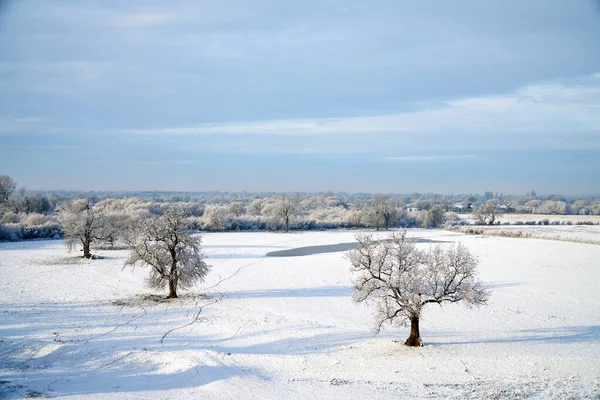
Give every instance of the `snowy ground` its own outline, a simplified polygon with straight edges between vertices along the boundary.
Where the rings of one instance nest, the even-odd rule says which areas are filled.
[[[213,268],[206,281],[179,300],[157,302],[143,284],[146,270],[121,270],[127,251],[98,251],[107,258],[91,261],[75,260],[60,241],[0,243],[0,398],[36,397],[80,399],[247,399],[285,399],[494,398],[600,398],[600,246],[544,240],[460,235],[442,231],[411,230],[409,235],[422,239],[418,246],[428,248],[433,241],[462,242],[480,258],[481,278],[493,292],[488,307],[470,310],[458,305],[426,308],[420,326],[425,348],[407,348],[401,344],[409,330],[391,327],[374,337],[369,307],[355,305],[351,298],[351,275],[342,251],[354,240],[354,232],[317,232],[290,234],[256,233],[205,234],[204,247]],[[299,247],[337,245],[300,250],[301,254],[330,251],[294,257],[280,252]],[[267,252],[277,252],[278,257],[265,257]]]
[[[521,233],[527,237],[547,239],[558,240],[562,240],[587,243],[600,245],[600,225],[560,225],[556,226],[548,225],[500,225],[498,226],[481,226],[475,227],[487,232],[498,235],[506,233],[508,237],[512,234]]]
[[[500,235],[506,231],[507,236],[521,232],[524,237],[529,237],[556,240],[562,240],[594,244],[600,244],[600,216],[571,216],[562,215],[556,216],[521,214],[504,214],[499,219],[501,225],[478,225],[472,228],[485,231],[484,233]],[[550,225],[512,225],[519,222],[524,223],[530,221],[543,221],[558,222],[562,225],[548,224]],[[471,214],[463,214],[460,218],[475,223]],[[577,225],[577,222],[589,221],[598,225]],[[502,223],[510,223],[511,225],[502,225]],[[568,221],[572,225],[565,225]]]
[[[524,223],[531,221],[538,222],[547,220],[551,223],[556,223],[563,224],[570,223],[574,225],[578,223],[586,223],[591,222],[595,224],[600,224],[600,215],[559,215],[537,214],[517,214],[507,213],[499,216],[496,220],[502,223],[514,224],[519,222]],[[458,214],[459,218],[474,223],[477,221],[472,213],[467,213],[465,214]]]

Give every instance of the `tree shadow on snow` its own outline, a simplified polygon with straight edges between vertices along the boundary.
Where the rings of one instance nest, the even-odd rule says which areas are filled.
[[[267,379],[257,371],[250,369],[243,369],[228,361],[199,336],[185,337],[191,330],[174,331],[172,342],[160,343],[161,336],[170,329],[179,327],[190,321],[197,310],[193,303],[181,304],[161,304],[155,307],[118,307],[105,302],[80,302],[30,305],[4,304],[0,306],[0,316],[4,319],[0,329],[0,372],[1,389],[17,397],[29,391],[36,391],[50,397],[58,396],[132,392],[159,391],[199,388],[214,382],[238,376],[250,376]]]
[[[251,341],[256,343],[245,345],[228,345],[229,339],[200,339],[191,343],[180,338],[173,338],[168,342],[173,345],[183,345],[209,349],[220,353],[231,354],[266,355],[299,355],[324,354],[340,347],[349,345],[365,339],[371,338],[373,334],[369,332],[359,331],[339,333],[329,332],[318,333],[312,328],[295,330],[299,337],[289,337],[272,341],[272,337],[285,333],[286,328],[278,330],[270,330],[260,331],[249,334],[242,334],[235,337],[235,341]],[[301,336],[306,332],[307,336]],[[267,338],[271,340],[262,340]]]
[[[285,298],[302,297],[306,298],[319,297],[348,297],[352,295],[352,289],[347,286],[331,286],[329,287],[315,287],[292,289],[273,289],[249,291],[242,291],[222,292],[223,295],[230,298]]]
[[[499,289],[511,287],[519,286],[523,285],[523,282],[484,282],[481,284],[484,289]]]
[[[233,259],[257,259],[266,257],[262,254],[253,254],[243,253],[230,252],[226,253],[213,253],[215,254],[208,253],[204,256],[207,260],[222,259],[226,260]]]
[[[600,341],[600,326],[593,325],[589,326],[570,326],[554,328],[534,329],[521,330],[517,331],[517,336],[504,338],[475,340],[460,341],[438,342],[433,340],[429,343],[432,345],[457,345],[480,344],[507,343],[536,343],[554,343],[565,344],[587,342],[593,342]]]
[[[275,245],[236,245],[232,244],[216,245],[211,245],[203,244],[202,247],[204,249],[236,249],[255,248],[259,249],[268,248],[285,248],[285,246]]]

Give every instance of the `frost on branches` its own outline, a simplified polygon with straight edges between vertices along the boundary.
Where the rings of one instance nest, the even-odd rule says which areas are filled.
[[[78,243],[82,244],[83,257],[88,259],[92,258],[91,249],[91,245],[93,241],[105,239],[105,232],[106,220],[105,215],[94,206],[89,199],[76,199],[71,201],[66,202],[61,206],[59,218],[66,238],[66,243],[70,250]]]
[[[422,346],[419,330],[419,321],[423,307],[428,303],[462,302],[468,305],[478,305],[485,304],[489,296],[488,292],[482,288],[477,278],[477,258],[470,253],[467,248],[460,244],[454,247],[445,247],[438,245],[426,252],[419,250],[406,236],[406,231],[400,233],[394,233],[389,240],[374,240],[371,235],[357,235],[358,244],[356,248],[349,251],[346,256],[352,265],[352,269],[356,276],[354,283],[354,298],[356,302],[366,302],[376,305],[375,320],[377,333],[386,322],[393,324],[406,325],[410,322],[411,328],[410,337],[404,342],[408,346]]]
[[[187,289],[197,282],[202,282],[211,267],[203,261],[203,255],[201,251],[201,240],[199,236],[193,236],[187,228],[184,216],[180,213],[173,211],[167,211],[163,215],[148,217],[142,220],[136,228],[129,235],[128,241],[131,247],[130,258],[126,261],[125,266],[135,266],[139,265],[152,267],[147,282],[150,287],[161,288],[168,286],[169,292],[167,298],[177,298],[177,288]]]

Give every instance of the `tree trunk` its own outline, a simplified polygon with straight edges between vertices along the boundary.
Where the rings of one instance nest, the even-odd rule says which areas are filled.
[[[174,261],[171,266],[170,274],[168,284],[169,282],[169,294],[166,299],[177,298],[178,298],[177,291],[177,265],[175,261]]]
[[[287,218],[285,219],[286,233],[289,233],[289,219]]]
[[[92,258],[92,256],[90,250],[90,242],[88,241],[83,241],[83,257],[88,259]]]
[[[414,315],[411,319],[411,332],[409,338],[405,341],[405,345],[413,347],[421,347],[424,345],[423,344],[420,337],[419,328],[419,317]]]
[[[170,278],[169,281],[169,294],[167,297],[167,299],[175,298],[179,298],[178,297],[176,290],[177,289],[176,286],[175,280],[172,278]]]

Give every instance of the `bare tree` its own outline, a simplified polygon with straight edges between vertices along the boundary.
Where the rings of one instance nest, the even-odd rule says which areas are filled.
[[[419,322],[423,306],[430,303],[461,302],[471,305],[485,304],[489,295],[481,286],[477,279],[476,273],[477,259],[462,245],[446,248],[436,245],[428,253],[418,250],[412,242],[407,239],[406,231],[392,235],[390,240],[377,241],[370,235],[357,236],[358,246],[346,254],[357,277],[354,281],[354,298],[356,302],[373,302],[376,307],[375,321],[377,333],[385,323],[407,325],[410,321],[411,328],[410,337],[404,342],[408,346],[422,346],[419,329]]]
[[[77,199],[64,203],[60,208],[59,219],[61,223],[67,244],[71,250],[77,243],[81,243],[83,248],[83,258],[93,258],[90,250],[92,242],[96,240],[103,240],[104,226],[105,222],[104,213],[93,206],[89,199]]]
[[[421,223],[421,227],[426,228],[433,228],[440,227],[444,222],[444,212],[443,208],[439,205],[434,205],[429,209],[423,212]]]
[[[109,245],[111,249],[115,249],[114,245],[121,239],[123,239],[125,232],[130,225],[134,217],[123,212],[108,212],[104,211],[104,222],[101,228],[101,240]]]
[[[241,202],[237,201],[231,201],[227,206],[228,212],[234,217],[240,217],[244,212],[244,206]]]
[[[293,218],[299,214],[300,210],[300,201],[297,195],[293,197],[286,195],[282,195],[279,201],[276,205],[273,211],[276,218],[282,221],[285,226],[286,232],[289,232],[290,223]]]
[[[124,266],[151,266],[150,275],[147,282],[150,287],[161,288],[168,286],[169,292],[167,298],[178,298],[177,291],[179,287],[185,289],[191,287],[194,283],[203,281],[210,268],[203,260],[203,254],[201,250],[201,240],[200,236],[195,236],[188,230],[184,216],[180,213],[170,210],[161,215],[148,217],[141,221],[128,237],[128,241],[131,247],[131,253]]]
[[[487,201],[481,205],[475,210],[474,215],[478,223],[482,225],[486,223],[490,225],[493,225],[497,217],[501,215],[501,211],[498,205],[497,201],[492,199]]]
[[[372,226],[379,230],[383,227],[386,231],[392,225],[397,216],[398,211],[393,201],[388,196],[382,195],[376,195],[365,209],[365,222],[368,226]]]
[[[229,216],[228,215],[228,210],[226,207],[217,205],[207,205],[205,209],[204,213],[202,217],[203,223],[203,229],[209,231],[221,231],[225,229],[228,223]]]
[[[11,195],[15,190],[17,185],[15,181],[11,177],[7,175],[0,175],[0,204],[7,203]]]

